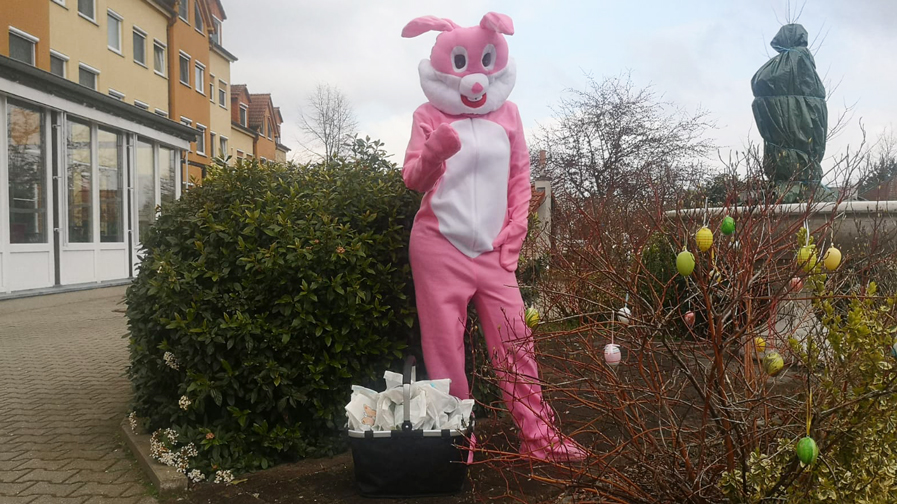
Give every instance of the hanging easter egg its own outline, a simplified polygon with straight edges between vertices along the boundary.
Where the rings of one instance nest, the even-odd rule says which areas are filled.
[[[630,321],[631,315],[631,311],[628,307],[624,307],[617,311],[616,317],[618,321],[624,325],[628,325]]]
[[[524,317],[526,325],[530,328],[534,328],[538,325],[540,321],[540,317],[538,312],[534,307],[529,307],[525,310]]]
[[[689,328],[693,327],[695,320],[695,313],[692,311],[688,311],[688,312],[684,314],[683,318],[685,323]]]
[[[762,367],[767,374],[771,376],[775,376],[784,368],[784,360],[778,352],[773,350],[765,355],[762,361]]]
[[[621,352],[618,344],[607,344],[604,349],[604,356],[606,363],[610,366],[617,366],[621,361]]]
[[[810,272],[817,263],[817,257],[815,251],[815,247],[811,246],[805,246],[800,248],[797,259],[799,264],[802,266],[805,272]]]
[[[711,230],[705,226],[696,233],[695,237],[698,248],[703,252],[704,252],[710,249],[713,243],[713,234]]]
[[[693,271],[695,267],[695,260],[693,254],[686,250],[684,250],[678,254],[676,261],[676,266],[679,273],[683,276],[689,276]]]
[[[720,226],[721,232],[725,235],[731,235],[735,230],[735,223],[734,219],[730,216],[726,216],[722,221]]]
[[[838,268],[841,262],[842,258],[841,252],[836,248],[832,245],[825,253],[823,257],[823,261],[824,265],[829,271],[833,271]]]
[[[763,338],[758,336],[754,339],[754,343],[756,350],[759,354],[764,352],[766,347],[766,343],[764,339]]]
[[[794,277],[790,280],[789,287],[791,292],[798,292],[802,290],[803,286],[803,280],[799,277]]]
[[[808,436],[801,439],[796,446],[797,455],[800,461],[805,465],[811,465],[817,460],[819,452],[818,446],[811,437]]]

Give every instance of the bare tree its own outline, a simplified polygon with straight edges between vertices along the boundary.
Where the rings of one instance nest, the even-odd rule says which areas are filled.
[[[704,135],[713,126],[704,110],[687,112],[661,100],[650,88],[638,89],[627,75],[597,81],[590,78],[586,90],[571,90],[553,110],[555,123],[537,133],[534,144],[536,149],[544,149],[547,154],[543,175],[550,176],[558,185],[558,189],[581,201],[619,196],[637,200],[652,186],[667,187],[672,195],[683,181],[702,177],[707,171],[700,161],[714,146]]]
[[[307,107],[300,109],[299,120],[299,126],[304,137],[298,142],[309,152],[326,159],[345,154],[348,149],[346,139],[355,135],[357,128],[357,123],[351,104],[339,88],[329,84],[318,84],[313,94],[308,97]]]

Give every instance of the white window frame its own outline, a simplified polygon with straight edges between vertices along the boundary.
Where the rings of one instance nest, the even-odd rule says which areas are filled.
[[[214,131],[210,131],[209,136],[209,143],[207,147],[208,153],[208,157],[214,158],[214,153],[216,149],[216,143],[218,136]]]
[[[99,70],[84,63],[79,62],[79,79],[78,81],[80,86],[80,70],[85,70],[95,75],[95,86],[93,89],[97,91],[99,90],[99,84],[98,79],[100,75],[100,70]]]
[[[219,98],[218,96],[218,105],[226,110],[227,110],[228,96],[229,90],[229,86],[227,82],[220,79],[218,81]],[[221,102],[221,90],[222,92],[221,86],[222,84],[228,88],[225,92],[225,96],[224,103]]]
[[[98,26],[99,25],[96,19],[97,8],[97,4],[96,0],[91,0],[93,5],[92,12],[93,10],[93,18],[89,17],[81,12],[79,8],[76,7],[78,14],[81,18],[86,20]]]
[[[110,16],[118,21],[118,43],[119,47],[116,48],[108,44],[108,25],[107,28],[107,48],[111,51],[123,57],[123,51],[122,53],[123,45],[122,34],[124,21],[122,16],[113,10],[111,9],[107,9],[107,23]]]
[[[66,7],[66,0],[52,0],[53,2],[61,6]]]
[[[223,22],[215,16],[212,16],[213,22],[213,29],[216,34],[217,38],[216,44],[223,47],[223,34],[222,32]]]
[[[63,69],[63,78],[67,78],[68,74],[67,69],[70,58],[66,55],[52,49],[50,49],[51,58],[54,57],[63,61],[64,62]]]
[[[189,80],[190,80],[190,62],[192,61],[192,57],[187,53],[182,50],[179,50],[178,75],[178,79],[180,83],[188,87],[191,87]],[[186,57],[188,61],[187,70],[187,82],[184,82],[181,77],[181,58]]]
[[[149,104],[146,103],[139,100],[134,100],[134,105],[144,110],[149,110]]]
[[[36,67],[36,47],[39,42],[39,38],[32,35],[22,30],[16,28],[12,26],[9,26],[9,33],[19,37],[31,43],[31,65]]]
[[[196,129],[201,133],[199,135],[202,139],[202,150],[200,150],[200,143],[197,139],[196,144],[196,153],[205,156],[206,154],[206,138],[208,129],[206,126],[196,122]]]
[[[210,73],[209,76],[209,81],[210,91],[209,95],[210,101],[214,104],[216,99],[215,94],[216,89],[215,82],[215,75],[214,75]]]
[[[153,70],[155,74],[161,76],[159,77],[167,78],[166,73],[167,66],[166,64],[167,44],[154,38],[153,41]],[[161,72],[155,69],[155,51],[156,47],[161,47],[163,56],[162,68]]]
[[[248,127],[248,106],[243,104],[244,103],[239,103],[240,110],[238,116],[239,124],[244,127]],[[244,111],[245,113],[245,121],[244,118]]]
[[[134,25],[132,28],[132,46],[133,46],[133,35],[136,34],[143,38],[143,61],[142,63],[135,58],[134,57],[134,62],[139,65],[145,68],[149,68],[146,63],[147,55],[147,42],[148,34],[138,26]],[[136,48],[132,47],[132,54]],[[154,52],[152,57],[155,57]]]
[[[223,135],[219,135],[219,157],[227,158],[229,143],[229,138]]]
[[[186,17],[181,16],[180,11],[180,7],[179,5],[178,12],[178,18],[182,20],[189,25],[190,24],[189,19],[189,0],[179,0],[182,2],[187,5],[186,6]]]
[[[164,117],[168,118],[168,112],[158,108],[155,108],[154,111],[155,114]]]
[[[204,89],[205,85],[205,76],[206,66],[198,61],[194,61],[194,86],[197,92],[203,95],[205,95]]]
[[[237,148],[236,153],[238,159],[243,159],[245,156],[245,152]]]
[[[112,88],[108,88],[108,93],[111,97],[121,100],[119,101],[124,101],[125,95],[125,94]]]
[[[204,35],[205,26],[201,16],[199,2],[194,1],[194,26],[196,31]],[[199,16],[196,15],[199,14]]]
[[[193,121],[189,118],[184,116],[180,116],[180,122],[181,124],[186,126],[193,127]]]

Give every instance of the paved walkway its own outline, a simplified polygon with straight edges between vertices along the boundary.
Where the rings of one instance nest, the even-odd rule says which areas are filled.
[[[128,359],[127,341],[121,337],[127,331],[123,311],[124,286],[0,302],[0,503],[5,504],[151,504],[157,501],[148,495],[151,488],[118,437],[120,421],[126,416],[131,395],[129,382],[124,374]]]

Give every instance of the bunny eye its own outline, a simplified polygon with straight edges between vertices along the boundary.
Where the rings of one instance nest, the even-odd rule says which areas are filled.
[[[467,51],[464,47],[460,46],[456,46],[452,51],[452,61],[453,67],[456,72],[463,72],[467,67]]]
[[[496,50],[494,45],[490,44],[485,47],[481,61],[483,66],[486,70],[490,70],[494,67],[496,58],[495,56]]]

